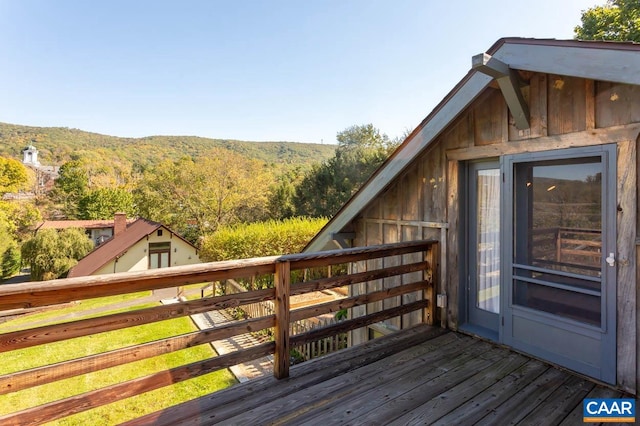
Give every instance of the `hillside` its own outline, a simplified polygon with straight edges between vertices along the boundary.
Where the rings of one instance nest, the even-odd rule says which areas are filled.
[[[333,156],[336,146],[309,143],[287,142],[255,142],[221,139],[212,139],[193,136],[152,136],[140,138],[124,138],[93,133],[80,130],[61,127],[33,127],[4,123],[0,123],[0,156],[21,159],[23,148],[32,143],[39,149],[41,164],[60,165],[71,159],[72,154],[84,151],[101,151],[142,166],[152,164],[164,159],[176,159],[184,155],[193,156],[213,148],[225,148],[239,153],[249,158],[259,159],[271,164],[303,165],[322,161]]]

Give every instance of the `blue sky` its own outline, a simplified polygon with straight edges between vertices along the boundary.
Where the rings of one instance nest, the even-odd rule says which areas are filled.
[[[352,125],[371,123],[393,138],[415,127],[469,70],[472,56],[487,50],[498,38],[510,36],[565,39],[573,37],[573,28],[580,23],[580,12],[605,0],[472,1],[390,0],[251,0],[107,0],[0,0],[0,121],[33,126],[60,126],[119,136],[184,135],[262,141],[288,141],[335,143],[335,134]]]

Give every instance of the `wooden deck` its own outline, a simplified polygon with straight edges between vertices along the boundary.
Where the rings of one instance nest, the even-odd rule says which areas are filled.
[[[362,345],[294,366],[288,379],[278,380],[270,377],[253,381],[134,420],[128,425],[201,425],[218,424],[241,425],[276,424],[314,425],[321,424],[380,425],[435,424],[439,425],[504,424],[571,425],[582,424],[582,402],[584,398],[621,397],[620,393],[539,361],[472,337],[424,325],[374,340]]]

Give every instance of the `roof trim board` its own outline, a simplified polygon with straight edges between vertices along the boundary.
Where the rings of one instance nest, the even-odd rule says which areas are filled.
[[[486,52],[507,65],[511,69],[580,77],[590,79],[640,85],[640,45],[632,43],[598,42],[588,42],[572,40],[549,40],[510,38],[503,38],[498,41]],[[331,236],[333,232],[339,232],[347,225],[408,166],[410,162],[433,142],[436,138],[493,80],[490,76],[471,70],[452,90],[408,137],[392,155],[311,241],[305,248],[305,252],[318,251],[337,246]]]
[[[640,45],[636,45],[635,50],[615,49],[617,43],[601,43],[612,48],[590,48],[590,42],[574,42],[575,46],[511,43],[507,40],[492,56],[507,64],[510,68],[520,70],[572,76],[590,79],[640,85],[640,56],[638,52]]]

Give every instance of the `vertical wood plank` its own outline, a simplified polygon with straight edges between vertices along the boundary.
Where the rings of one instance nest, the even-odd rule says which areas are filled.
[[[424,310],[424,315],[423,322],[429,325],[433,325],[435,322],[435,304],[436,293],[435,289],[438,278],[437,271],[437,266],[439,255],[438,244],[434,243],[431,247],[425,254],[425,259],[429,264],[429,269],[424,274],[424,279],[429,282],[428,286],[423,292],[424,299],[429,300],[429,305]]]
[[[380,222],[371,222],[367,223],[367,245],[377,245],[383,243],[383,224],[381,220]],[[366,283],[366,291],[359,294],[364,294],[383,290],[383,279],[377,279]],[[374,258],[366,261],[366,270],[371,271],[382,268],[382,258]],[[383,310],[383,300],[370,303],[366,303],[366,313],[369,314]]]
[[[398,195],[399,191],[399,185],[396,183],[386,190],[382,196],[382,208],[381,217],[385,219],[390,219],[394,220],[399,218],[400,214],[399,197]]]
[[[585,99],[586,129],[588,130],[595,129],[596,125],[595,110],[595,85],[594,80],[586,79],[585,82]]]
[[[415,241],[420,239],[422,232],[418,226],[409,226],[407,225],[402,227],[401,231],[402,241]],[[419,311],[415,311],[403,315],[402,320],[403,329],[419,324],[423,321],[423,314]],[[413,292],[402,295],[402,301],[404,305],[419,300],[422,296],[421,292]],[[421,253],[412,253],[401,256],[404,264],[408,264],[418,262],[421,260]],[[422,277],[420,272],[415,272],[413,273],[405,274],[403,277],[403,284],[419,281]]]
[[[500,90],[488,88],[478,99],[475,103],[474,112],[474,140],[476,146],[480,146],[501,143],[508,137],[505,133],[505,130],[508,126],[508,111]]]
[[[419,206],[422,199],[421,194],[422,182],[423,178],[418,172],[418,163],[412,166],[401,178],[402,182],[401,186],[402,190],[401,197],[402,208],[401,217],[404,220],[419,220]]]
[[[450,149],[461,148],[465,148],[473,145],[474,137],[474,131],[473,108],[469,108],[459,116],[450,127],[442,136],[442,143]]]
[[[459,234],[459,205],[460,201],[459,196],[459,163],[456,161],[448,161],[447,182],[447,221],[449,225],[449,229],[447,235],[447,255],[446,253],[448,275],[447,280],[447,305],[446,310],[447,324],[449,328],[456,330],[458,322],[459,276],[459,242],[458,238]]]
[[[640,87],[638,86],[601,81],[596,82],[595,113],[596,127],[600,128],[628,124],[640,121]]]
[[[635,242],[637,233],[636,224],[637,188],[637,150],[635,141],[626,141],[618,144],[617,169],[617,202],[618,206],[617,225],[618,258],[617,275],[617,316],[618,320],[617,331],[617,367],[618,382],[625,390],[632,393],[636,392],[636,363],[637,359],[636,346],[637,331],[636,326],[636,274],[635,253],[636,247]]]
[[[395,243],[400,242],[400,236],[398,232],[398,226],[395,224],[383,224],[383,243]],[[401,276],[394,276],[383,279],[383,289],[389,289],[401,285]],[[382,259],[382,267],[391,267],[401,265],[401,256],[390,256]],[[396,307],[401,305],[401,297],[399,296],[388,298],[383,300],[383,308],[387,309]],[[397,317],[384,321],[387,323],[399,329],[402,328],[401,317]]]
[[[585,130],[586,126],[586,117],[585,108],[586,104],[585,87],[584,79],[566,76],[550,75],[548,85],[548,131],[550,135],[556,135],[581,131]]]
[[[290,312],[290,262],[278,262],[275,266],[275,272],[274,276],[276,297],[275,300],[275,312],[276,316],[275,331],[274,375],[278,379],[289,377],[290,358],[289,354],[290,350],[289,334]]]
[[[356,245],[362,247],[369,245],[369,242],[367,230],[367,225],[364,219],[360,219],[357,223],[356,228]],[[368,341],[368,333],[366,328],[359,328],[348,333],[348,342],[349,346],[355,345]],[[366,294],[367,290],[367,282],[363,283],[358,283],[349,286],[349,295],[352,296]],[[360,306],[356,306],[350,309],[350,318],[356,318],[367,314],[366,305],[362,305]],[[360,261],[350,264],[351,273],[366,272],[366,261]]]
[[[538,93],[537,91],[538,98],[539,122],[540,136],[544,137],[548,136],[548,81],[547,74],[539,74],[538,77]]]
[[[421,161],[423,165],[425,172],[423,211],[422,220],[426,221],[441,222],[445,221],[446,211],[446,203],[445,199],[446,189],[446,185],[445,154],[441,143],[434,146]],[[437,234],[434,238],[438,238]]]

